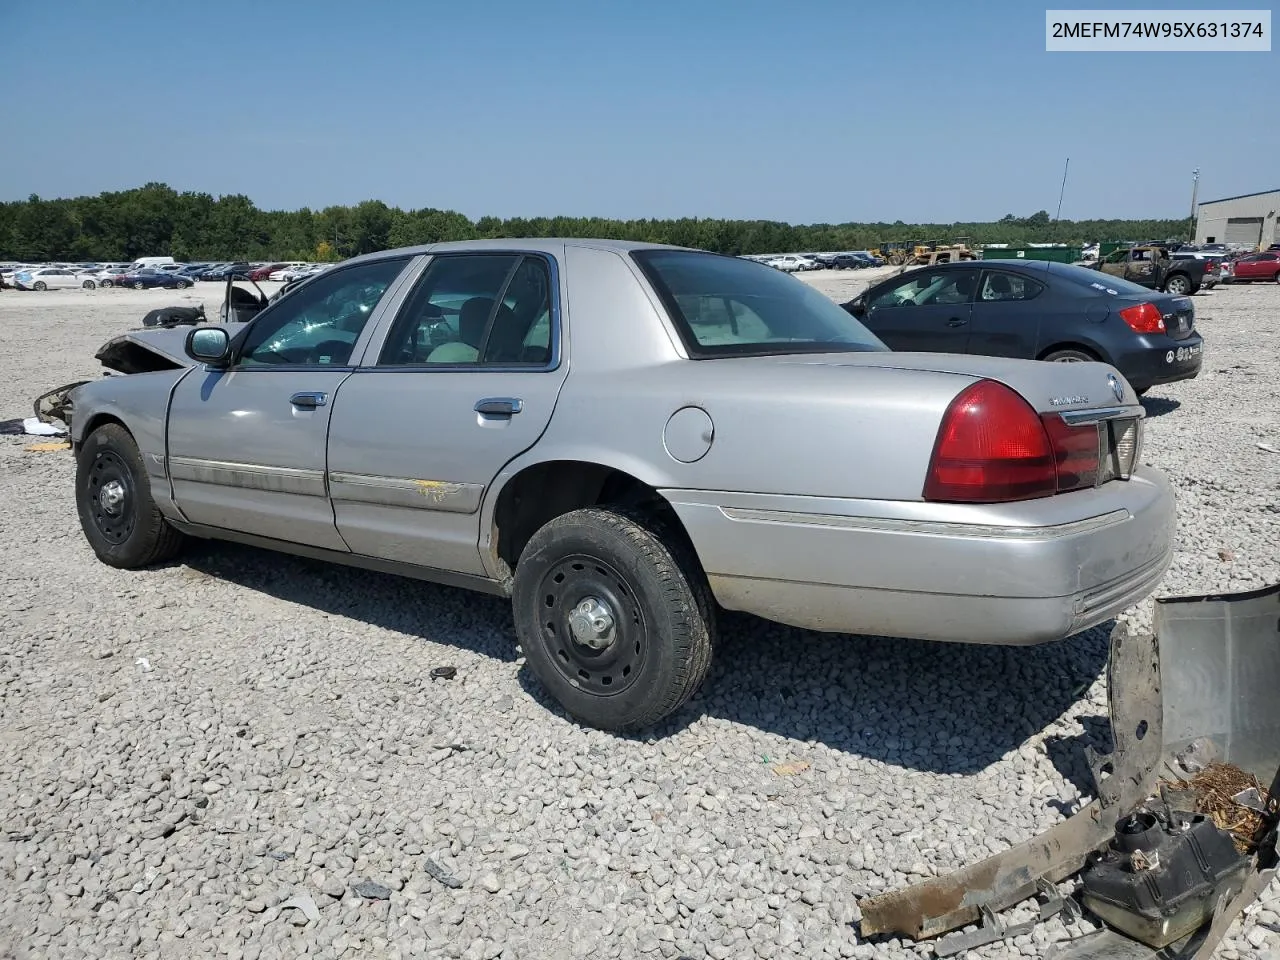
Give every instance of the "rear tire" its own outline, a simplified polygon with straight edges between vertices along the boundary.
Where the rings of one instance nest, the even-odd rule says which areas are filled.
[[[1194,287],[1189,278],[1181,274],[1175,274],[1167,279],[1165,283],[1165,292],[1178,296],[1186,296],[1194,292]]]
[[[177,289],[185,289],[192,285],[184,280],[182,281],[178,281],[176,285]]]
[[[1085,351],[1077,349],[1066,348],[1053,351],[1043,357],[1042,360],[1049,362],[1096,362],[1098,358]]]
[[[78,513],[84,534],[98,559],[111,566],[128,569],[144,567],[173,558],[181,549],[186,537],[170,525],[160,512],[151,494],[150,480],[134,439],[123,426],[109,422],[93,431],[84,441],[77,459],[76,496]]]
[[[135,281],[132,287],[136,290],[142,290],[145,288],[145,284],[140,281]]]
[[[710,666],[715,628],[715,606],[702,571],[689,550],[650,516],[594,507],[573,511],[551,520],[533,535],[521,556],[514,576],[513,607],[516,629],[527,664],[542,685],[570,714],[587,725],[611,731],[639,730],[654,725],[683,706],[703,683]]]
[[[82,284],[83,289],[91,290],[95,288],[96,284],[91,280],[85,280]]]

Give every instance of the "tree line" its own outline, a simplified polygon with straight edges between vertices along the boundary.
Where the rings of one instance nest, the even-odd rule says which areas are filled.
[[[1102,240],[1162,239],[1187,236],[1189,219],[1054,221],[1045,210],[1024,218],[1009,214],[994,222],[937,224],[859,223],[794,225],[775,221],[691,218],[623,220],[573,217],[498,218],[489,215],[474,221],[459,212],[432,208],[403,210],[376,200],[315,210],[261,210],[246,196],[177,191],[162,183],[148,183],[140,188],[65,199],[44,199],[34,194],[24,201],[0,203],[0,261],[130,261],[140,256],[169,255],[180,261],[246,260],[336,260],[388,248],[453,240],[543,236],[608,238],[676,244],[735,255],[745,254],[867,249],[888,241],[969,239],[972,243],[1084,242]]]

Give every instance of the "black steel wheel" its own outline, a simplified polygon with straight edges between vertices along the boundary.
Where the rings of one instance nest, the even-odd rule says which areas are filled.
[[[125,568],[141,567],[169,559],[179,553],[184,536],[169,525],[155,503],[140,452],[128,431],[118,423],[107,423],[92,432],[82,444],[77,457],[76,500],[82,530],[98,558],[109,565]]]
[[[109,543],[117,545],[125,542],[133,531],[136,521],[136,488],[131,471],[116,451],[108,449],[101,452],[94,458],[85,478],[85,493],[90,509],[91,518],[99,534]]]
[[[713,603],[704,576],[690,550],[652,517],[603,508],[586,508],[557,517],[537,531],[524,549],[516,568],[513,601],[516,628],[526,662],[543,687],[574,716],[588,725],[609,730],[634,730],[652,726],[684,705],[700,686],[709,668],[715,627]]]
[[[621,695],[640,675],[647,648],[647,624],[634,596],[634,589],[620,573],[602,559],[586,554],[573,554],[556,563],[543,577],[540,590],[544,610],[538,635],[547,656],[565,680],[579,685],[584,691],[599,696]]]

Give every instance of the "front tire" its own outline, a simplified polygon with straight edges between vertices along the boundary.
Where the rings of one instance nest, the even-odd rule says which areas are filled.
[[[45,282],[41,281],[36,281],[33,285],[33,290],[38,291],[43,291],[47,290],[47,286]]]
[[[176,284],[177,289],[185,289],[192,285],[184,280],[182,281],[178,281]]]
[[[135,281],[132,287],[136,290],[142,290],[145,288],[145,284],[140,281]]]
[[[120,424],[108,423],[97,429],[85,439],[77,459],[76,500],[82,529],[92,549],[102,562],[118,568],[134,569],[170,559],[180,552],[185,537],[168,524],[156,505],[151,493],[149,477],[134,439]]]
[[[86,280],[82,283],[82,287],[87,290],[93,290],[96,285],[94,281],[90,280]]]
[[[573,716],[590,726],[612,731],[636,730],[652,726],[684,705],[703,683],[710,665],[715,629],[715,608],[705,578],[690,551],[652,518],[601,508],[586,508],[567,513],[542,526],[525,547],[515,573],[513,608],[516,629],[527,663],[544,688]]]

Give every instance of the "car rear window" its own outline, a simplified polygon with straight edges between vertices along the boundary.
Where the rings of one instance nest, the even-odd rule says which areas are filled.
[[[840,306],[807,284],[772,267],[739,258],[705,252],[677,250],[639,250],[631,254],[663,302],[690,355],[700,359],[732,356],[823,352],[857,352],[888,351],[888,347]]]
[[[1080,293],[1087,295],[1090,290],[1095,295],[1147,295],[1151,293],[1150,289],[1120,277],[1100,271],[1074,265],[1054,263],[1050,268],[1052,274],[1068,281],[1075,286]]]

